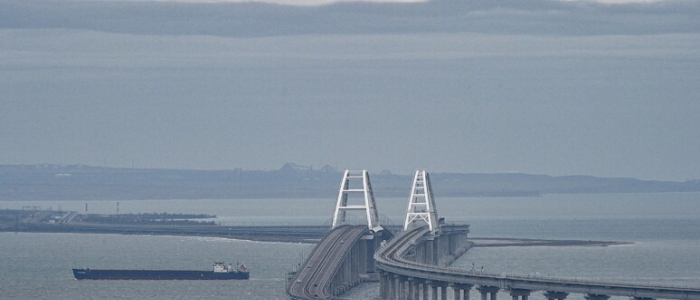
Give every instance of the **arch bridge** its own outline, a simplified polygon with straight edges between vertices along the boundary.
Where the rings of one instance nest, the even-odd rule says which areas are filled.
[[[479,271],[450,268],[452,262],[469,249],[471,244],[467,239],[469,224],[445,224],[439,220],[427,171],[417,171],[415,176],[404,223],[404,231],[395,236],[380,225],[367,171],[346,171],[342,180],[334,215],[332,229],[319,243],[287,283],[287,294],[293,299],[334,299],[363,281],[374,280],[380,282],[379,298],[385,300],[469,300],[469,290],[475,289],[480,292],[481,300],[497,300],[498,292],[508,292],[513,300],[527,300],[532,292],[542,291],[547,300],[564,300],[571,293],[585,294],[585,300],[607,300],[612,296],[623,296],[639,300],[669,299],[680,300],[700,300],[700,288],[687,288],[573,280],[569,279],[517,276],[487,273]],[[367,217],[367,225],[351,225],[346,223],[346,213],[359,210]],[[352,201],[352,195],[360,195],[359,200]]]

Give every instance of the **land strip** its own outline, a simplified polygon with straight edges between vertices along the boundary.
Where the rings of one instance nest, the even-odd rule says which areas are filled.
[[[210,219],[216,216],[202,215],[164,214],[102,215],[98,216],[79,214],[73,211],[27,210],[0,210],[0,232],[82,233],[120,234],[131,235],[162,235],[215,237],[246,240],[279,242],[312,243],[318,242],[330,229],[328,225],[258,226],[221,226],[209,221],[198,221],[198,219]],[[560,240],[538,239],[508,238],[488,238],[481,237],[468,239],[473,243],[472,247],[544,246],[605,246],[629,244],[625,242],[579,240]],[[391,226],[386,229],[395,232],[402,230],[401,226]]]
[[[532,239],[510,238],[469,238],[469,241],[472,242],[472,247],[505,247],[516,246],[520,247],[525,246],[596,246],[601,247],[617,245],[632,244],[631,242],[607,241],[581,240],[564,240],[542,239]]]

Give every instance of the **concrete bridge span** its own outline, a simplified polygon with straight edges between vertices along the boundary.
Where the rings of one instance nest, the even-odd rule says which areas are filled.
[[[341,225],[332,230],[317,244],[315,248],[305,261],[293,275],[287,285],[287,294],[293,299],[331,299],[342,294],[349,289],[364,281],[378,280],[374,265],[373,255],[381,242],[392,237],[386,230],[378,233],[371,232],[365,225],[354,226],[348,225]]]
[[[469,300],[469,291],[475,289],[480,292],[481,300],[496,300],[499,292],[508,292],[513,300],[527,300],[532,292],[542,291],[547,300],[564,300],[571,293],[584,294],[587,300],[607,300],[612,296],[623,296],[639,300],[667,299],[680,300],[700,300],[700,288],[689,288],[573,280],[569,279],[505,275],[472,270],[449,268],[451,263],[469,249],[470,243],[467,239],[469,224],[444,224],[443,220],[438,219],[428,174],[424,171],[417,171],[408,205],[404,230],[395,237],[380,225],[368,173],[364,171],[346,171],[342,181],[335,211],[332,229],[317,245],[315,249],[288,283],[287,292],[293,299],[333,299],[364,280],[380,280],[379,298],[383,300]],[[346,225],[346,214],[353,211],[363,211],[367,218],[367,225]],[[351,195],[360,195],[359,200],[352,201]]]
[[[380,276],[380,299],[436,300],[441,299],[469,300],[469,290],[476,288],[481,294],[481,300],[497,300],[497,292],[502,291],[508,292],[513,300],[526,300],[533,291],[543,291],[547,300],[563,300],[571,293],[585,294],[586,300],[606,300],[611,296],[624,296],[639,300],[663,299],[700,300],[700,289],[662,286],[625,284],[621,283],[586,281],[556,278],[517,276],[481,272],[477,270],[468,270],[451,268],[415,259],[413,254],[424,243],[432,238],[430,231],[426,226],[401,233],[383,247],[375,254],[376,266]],[[450,226],[443,226],[442,231],[449,231]],[[452,291],[452,297],[448,296],[448,288]]]

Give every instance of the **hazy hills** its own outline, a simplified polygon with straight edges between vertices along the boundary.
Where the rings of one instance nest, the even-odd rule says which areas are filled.
[[[275,171],[235,170],[184,170],[113,168],[78,165],[0,165],[0,200],[96,200],[161,199],[216,199],[239,198],[336,198],[343,172],[327,166],[319,169],[289,163]],[[487,174],[430,173],[434,196],[534,196],[553,193],[633,193],[656,192],[685,192],[700,191],[700,180],[682,182],[648,181],[629,178],[603,178],[587,176],[564,176],[558,177],[515,173]],[[383,172],[379,174],[370,174],[373,190],[376,197],[408,197],[414,175],[400,175]]]

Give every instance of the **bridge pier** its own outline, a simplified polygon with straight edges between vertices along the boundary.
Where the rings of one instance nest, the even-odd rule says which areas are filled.
[[[406,299],[405,292],[405,283],[402,276],[396,275],[394,279],[395,283],[395,298],[392,298],[397,300]]]
[[[397,294],[397,287],[395,277],[395,275],[390,273],[387,277],[387,296],[383,299],[388,299],[395,300],[397,297],[396,292]]]
[[[548,300],[565,300],[568,295],[568,293],[564,292],[550,291],[546,291],[544,294],[544,295],[547,299]]]
[[[454,293],[454,300],[469,300],[469,291],[471,290],[472,286],[473,285],[459,284],[454,284],[453,282],[452,286]]]
[[[433,300],[437,300],[438,298],[439,292],[439,288],[436,282],[435,281],[431,281],[430,284],[431,299]]]
[[[481,294],[481,300],[489,300],[489,293],[490,295],[490,300],[497,300],[497,294],[499,290],[499,288],[498,287],[490,286],[480,286],[476,288]]]
[[[415,278],[409,277],[408,279],[407,277],[408,291],[408,298],[406,299],[413,300],[420,300],[419,297],[419,283],[417,279]]]
[[[430,281],[425,281],[425,280],[421,282],[422,295],[422,299],[425,300],[429,300],[430,292]]]
[[[609,295],[593,294],[586,294],[584,298],[587,300],[607,300],[611,297]]]
[[[389,273],[387,272],[381,271],[379,272],[380,288],[380,299],[388,299],[388,293],[389,285],[388,287]]]
[[[416,278],[401,276],[394,276],[394,278],[390,279],[393,283],[392,287],[384,288],[380,288],[382,294],[381,297],[383,299],[400,300],[420,300],[420,293],[421,285],[423,285],[424,292],[426,290],[425,285],[420,283],[422,282]],[[423,299],[428,299],[425,295]]]
[[[427,264],[432,265],[437,265],[438,247],[437,239],[430,237],[423,242],[420,247],[418,247],[417,253],[422,253],[421,257],[417,255],[417,259],[421,259],[423,261],[416,261],[418,262]]]
[[[430,299],[430,285],[431,281],[425,280],[420,284],[421,287],[423,300],[427,300]]]
[[[413,247],[411,251],[405,255],[406,259],[419,263],[437,266],[447,266],[464,253],[471,246],[467,240],[468,226],[464,226],[449,229],[436,236],[435,235],[425,236]]]
[[[519,299],[523,300],[527,300],[531,292],[530,290],[522,289],[511,289],[510,292],[511,297],[512,295],[512,300],[519,300]]]
[[[425,281],[423,284],[423,300],[433,300],[446,299],[446,291],[448,284],[444,282],[438,281]]]
[[[435,249],[437,252],[435,260],[437,266],[449,266],[458,258],[470,248],[471,244],[467,239],[468,237],[469,227],[468,226],[450,226],[441,228],[440,235],[434,238],[439,246]]]
[[[444,282],[438,282],[437,285],[440,291],[440,300],[447,300],[447,289],[449,285],[448,283]]]

